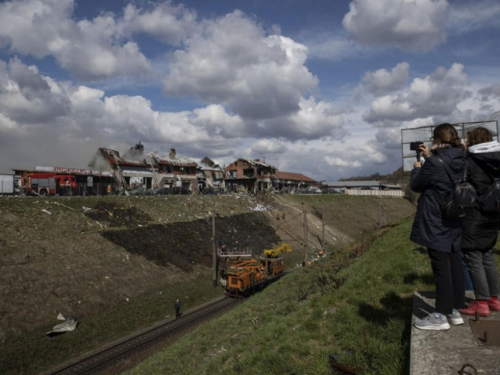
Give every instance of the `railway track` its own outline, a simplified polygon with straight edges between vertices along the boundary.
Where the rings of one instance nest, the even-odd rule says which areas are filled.
[[[71,375],[96,374],[106,369],[131,355],[146,349],[164,340],[214,316],[243,302],[241,299],[224,298],[213,302],[197,310],[187,313],[179,318],[165,323],[134,336],[121,341],[111,346],[96,352],[84,358],[79,359],[69,364],[58,367],[45,373],[47,375]]]

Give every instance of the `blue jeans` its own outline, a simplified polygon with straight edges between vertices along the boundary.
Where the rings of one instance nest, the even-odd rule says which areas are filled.
[[[463,272],[464,272],[465,284],[465,290],[468,291],[473,291],[474,289],[472,281],[470,275],[468,267],[465,260],[463,252],[461,253]]]

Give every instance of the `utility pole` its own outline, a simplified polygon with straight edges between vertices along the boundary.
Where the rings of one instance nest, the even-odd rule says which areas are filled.
[[[307,219],[307,213],[308,212],[304,211],[304,254],[304,261],[306,266],[308,263],[308,238]]]
[[[324,252],[325,242],[325,229],[324,214],[324,210],[323,210],[321,215],[322,219],[322,236],[321,241],[322,249]]]
[[[381,207],[379,203],[378,208],[378,226],[380,229],[381,225]]]
[[[215,210],[213,210],[212,213],[212,234],[213,254],[213,286],[217,288],[217,280],[218,262],[215,233]]]

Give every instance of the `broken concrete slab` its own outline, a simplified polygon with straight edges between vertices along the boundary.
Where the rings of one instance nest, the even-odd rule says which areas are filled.
[[[448,331],[425,331],[417,329],[413,326],[415,319],[420,319],[434,311],[435,303],[435,292],[415,292],[413,303],[410,363],[410,375],[453,375],[460,374],[464,365],[468,364],[474,367],[466,367],[464,374],[474,374],[473,368],[477,369],[477,374],[488,375],[500,375],[500,347],[488,346],[478,346],[468,320],[475,317],[463,316],[465,324],[451,327]],[[480,318],[486,320],[500,320],[500,311],[492,314],[487,318]]]

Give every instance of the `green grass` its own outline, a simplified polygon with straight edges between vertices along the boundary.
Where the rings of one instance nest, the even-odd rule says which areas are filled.
[[[80,354],[98,347],[106,343],[120,338],[158,322],[175,316],[173,304],[177,297],[182,301],[182,312],[222,295],[222,288],[212,288],[211,275],[197,278],[192,281],[176,285],[160,286],[153,291],[106,308],[97,314],[79,320],[79,325],[76,331],[67,333],[50,340],[44,334],[51,330],[54,325],[61,322],[54,319],[47,326],[13,339],[7,339],[0,346],[0,374],[34,374],[47,369],[55,364],[63,362]]]
[[[308,208],[310,212],[319,217],[324,213],[325,223],[350,236],[351,238],[356,239],[361,235],[371,232],[379,227],[379,225],[389,225],[399,221],[403,218],[415,215],[415,205],[404,199],[391,197],[361,196],[351,196],[343,194],[331,194],[329,195],[289,195],[290,199]]]
[[[353,253],[369,246],[368,240],[291,274],[272,285],[217,321],[209,322],[130,371],[128,375],[164,374],[332,374],[328,355],[335,354],[342,363],[361,369],[363,374],[406,374],[408,369],[410,329],[413,294],[415,290],[433,290],[434,282],[429,260],[424,249],[408,240],[412,220],[406,220],[372,244],[367,252],[356,258]],[[496,251],[497,259],[500,264],[500,253]]]

